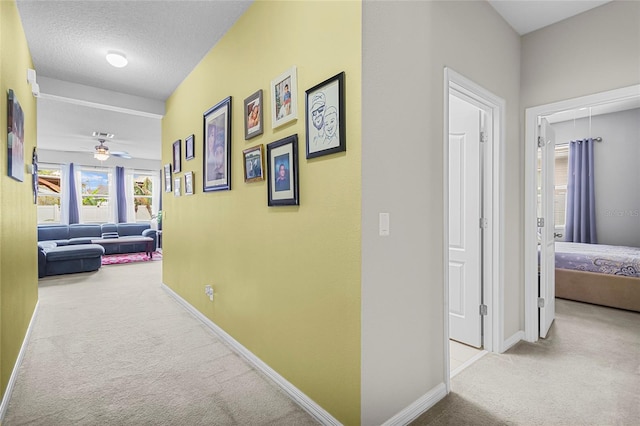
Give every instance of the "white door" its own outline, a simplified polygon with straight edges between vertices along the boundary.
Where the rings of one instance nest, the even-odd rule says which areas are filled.
[[[479,309],[481,303],[482,285],[480,216],[481,218],[481,152],[480,133],[482,112],[479,108],[455,96],[449,96],[449,294],[450,338],[475,347],[482,347],[482,323]]]
[[[539,145],[541,152],[541,195],[540,199],[543,224],[539,220],[540,248],[539,301],[539,337],[545,338],[555,317],[555,282],[554,211],[555,153],[555,142],[554,133],[547,120],[542,118],[539,128]]]

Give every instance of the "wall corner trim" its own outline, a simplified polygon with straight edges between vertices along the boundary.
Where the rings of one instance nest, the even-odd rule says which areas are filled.
[[[525,338],[525,333],[523,330],[519,330],[503,342],[500,349],[500,353],[502,353],[506,351],[516,344],[517,343]]]
[[[161,286],[163,290],[197,319],[199,320],[206,326],[218,337],[257,369],[273,381],[277,385],[292,399],[306,411],[315,419],[323,425],[328,425],[343,426],[340,422],[310,398],[256,356],[250,351],[222,329],[196,309],[179,295],[162,282]]]
[[[17,358],[5,392],[3,396],[2,401],[0,404],[0,425],[3,422],[8,406],[17,378],[18,372],[23,360],[30,337],[34,323],[39,307],[39,301],[38,301],[33,312],[31,319]]]
[[[406,425],[428,410],[447,395],[445,383],[440,383],[414,402],[388,420],[383,423],[382,426],[395,426]]]

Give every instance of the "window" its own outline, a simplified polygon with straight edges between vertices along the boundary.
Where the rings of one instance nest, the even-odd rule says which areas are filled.
[[[568,163],[569,145],[561,145],[555,147],[555,172],[554,195],[554,213],[555,225],[564,227],[566,219],[566,201],[568,178]]]
[[[153,175],[149,172],[134,171],[133,180],[134,207],[135,215],[135,221],[149,221],[152,219],[153,205]]]
[[[79,173],[80,176],[82,205],[80,216],[81,223],[89,223],[93,222],[104,223],[110,221],[109,196],[109,185],[111,174],[105,170],[81,170]]]
[[[53,166],[42,165],[38,170],[37,216],[38,223],[60,223],[61,189],[61,171],[59,167]]]

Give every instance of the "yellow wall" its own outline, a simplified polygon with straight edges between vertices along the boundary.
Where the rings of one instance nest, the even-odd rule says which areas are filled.
[[[0,385],[3,396],[5,391],[37,301],[37,263],[36,210],[32,196],[31,176],[25,172],[24,182],[19,182],[7,176],[7,90],[12,88],[24,112],[25,123],[25,162],[30,164],[32,150],[36,143],[36,100],[32,95],[26,80],[27,68],[33,68],[31,57],[17,9],[14,1],[0,1],[0,183]]]
[[[167,101],[167,113],[163,121],[163,164],[171,162],[172,143],[193,133],[196,137],[195,160],[182,161],[183,171],[195,172],[195,195],[176,197],[166,192],[163,201],[163,281],[170,287],[344,424],[360,424],[361,146],[361,2],[274,2],[258,1],[252,5],[236,24],[192,72]],[[310,160],[305,159],[305,90],[341,71],[346,73],[347,152]],[[300,207],[268,207],[266,182],[248,184],[243,181],[242,150],[261,144],[267,144],[295,133],[299,136]],[[203,113],[227,96],[232,96],[232,191],[202,193]],[[298,90],[298,121],[271,130],[270,81],[293,65],[297,66]],[[264,92],[264,135],[244,141],[243,100],[259,89]],[[203,292],[206,284],[215,286],[215,301],[211,302]]]

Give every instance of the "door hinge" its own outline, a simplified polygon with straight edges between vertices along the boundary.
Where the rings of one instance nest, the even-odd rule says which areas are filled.
[[[538,147],[541,148],[545,146],[545,142],[543,137],[541,136],[539,136],[538,139]]]
[[[545,302],[544,298],[539,297],[537,302],[538,308],[544,308],[545,304]]]
[[[487,142],[488,138],[485,132],[483,131],[481,131],[480,134],[480,142],[484,143]]]
[[[537,218],[537,225],[538,227],[542,227],[546,226],[544,224],[544,218]]]
[[[479,305],[479,311],[481,316],[486,316],[487,314],[487,306],[488,305],[483,304]]]
[[[480,218],[479,221],[479,227],[482,229],[486,229],[488,226],[488,220],[485,218]]]

